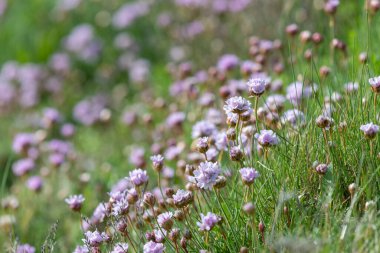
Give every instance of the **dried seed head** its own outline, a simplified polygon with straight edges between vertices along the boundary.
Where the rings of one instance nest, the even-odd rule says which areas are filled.
[[[248,248],[243,246],[242,248],[241,246],[239,253],[248,253],[249,251],[249,249]]]
[[[233,161],[241,161],[243,157],[243,153],[239,147],[237,146],[233,146],[235,147],[231,147],[229,154],[230,155],[230,159]]]
[[[264,233],[265,229],[265,224],[261,221],[258,226],[259,227],[259,231],[262,233]]]
[[[357,188],[357,187],[355,183],[351,183],[348,188],[349,191],[352,197],[355,193]]]
[[[143,197],[144,204],[145,202],[148,206],[153,207],[156,201],[156,200],[153,194],[149,192],[148,192],[144,194],[144,199]]]

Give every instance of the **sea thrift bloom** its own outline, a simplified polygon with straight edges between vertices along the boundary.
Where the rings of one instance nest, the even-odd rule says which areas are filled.
[[[167,126],[170,128],[177,127],[181,127],[183,122],[184,122],[186,115],[185,117],[185,113],[181,112],[174,112],[167,117],[166,122]]]
[[[209,137],[218,132],[215,125],[214,124],[207,121],[199,121],[193,126],[192,131],[192,138],[207,137]]]
[[[251,78],[247,83],[248,88],[248,92],[250,96],[260,96],[264,93],[266,86],[266,80],[258,78]]]
[[[80,211],[80,210],[85,199],[83,196],[84,195],[72,195],[65,199],[65,201],[73,211]]]
[[[65,124],[61,127],[60,132],[62,136],[66,137],[70,137],[74,135],[75,131],[75,126],[71,124],[67,123],[68,124]]]
[[[129,204],[127,200],[127,199],[122,198],[124,199],[121,199],[114,204],[112,210],[112,214],[115,216],[123,215],[127,213],[129,209]]]
[[[304,98],[308,98],[312,95],[313,89],[311,86],[307,86],[305,85],[301,82],[297,82],[290,84],[287,88],[287,93],[286,97],[292,104],[296,106],[300,105],[300,104]],[[316,86],[316,85],[313,85],[314,89],[318,88]]]
[[[196,146],[197,150],[201,153],[206,153],[209,148],[209,138],[207,137],[203,137],[199,139]]]
[[[33,176],[29,178],[26,183],[27,187],[32,190],[38,192],[36,191],[40,191],[43,185],[43,181],[41,177],[39,176]]]
[[[240,172],[243,183],[247,185],[251,185],[254,181],[255,179],[259,177],[259,173],[253,168],[243,168],[238,171]]]
[[[180,189],[172,196],[174,203],[177,208],[180,208],[185,206],[189,204],[193,201],[193,196],[192,192]]]
[[[22,245],[17,245],[15,253],[35,253],[35,248],[32,246],[28,244],[24,244]]]
[[[172,228],[173,224],[173,219],[172,221],[173,213],[171,212],[166,212],[157,216],[157,221],[160,226],[161,227],[168,231]]]
[[[111,253],[127,253],[128,251],[128,247],[129,247],[128,243],[117,243],[114,247]]]
[[[373,91],[376,93],[380,93],[380,76],[376,77],[374,77],[369,79],[369,82]]]
[[[207,215],[201,214],[201,222],[197,222],[197,226],[198,226],[200,231],[210,231],[217,223],[221,221],[221,218],[215,214],[210,212],[208,212]]]
[[[283,108],[286,101],[286,99],[283,95],[275,94],[274,95],[268,96],[265,102],[265,106],[271,111],[281,111]]]
[[[152,241],[149,241],[144,245],[143,250],[144,253],[163,253],[165,249],[164,244],[160,243],[156,243]]]
[[[151,156],[150,158],[153,164],[153,168],[157,171],[160,172],[162,170],[163,166],[164,157],[162,155],[158,154],[158,155]]]
[[[328,0],[325,4],[324,9],[326,13],[331,14],[335,14],[340,3],[340,1],[338,0]]]
[[[35,164],[33,160],[28,158],[24,158],[26,159],[21,159],[17,161],[13,164],[12,169],[13,173],[17,176],[21,176],[34,169],[35,168]]]
[[[328,169],[328,165],[326,164],[320,164],[315,168],[317,169],[315,169],[318,174],[322,175],[326,174],[326,173]]]
[[[260,145],[264,147],[268,147],[277,145],[279,142],[277,135],[271,130],[261,130],[260,133],[256,133],[255,136],[255,137]]]
[[[215,163],[209,162],[202,162],[198,167],[198,169],[194,170],[193,173],[194,177],[190,177],[190,181],[197,184],[198,187],[202,189],[211,190],[213,186],[216,182],[218,176],[220,175],[221,171],[220,167],[216,161]]]
[[[333,119],[327,116],[321,115],[316,119],[316,123],[318,127],[328,130],[334,125],[334,123]]]
[[[284,124],[288,124],[292,127],[296,129],[305,125],[305,118],[304,113],[296,109],[292,109],[294,110],[289,110],[285,112],[284,113],[281,119],[281,122]]]
[[[89,249],[85,246],[77,246],[73,252],[74,253],[89,253]]]
[[[29,147],[35,144],[35,137],[33,134],[29,133],[19,133],[14,137],[13,144],[13,150],[18,154],[25,152],[26,152]]]
[[[376,135],[379,131],[379,126],[374,124],[372,122],[361,126],[360,129],[364,134],[367,139],[371,139],[375,138]]]
[[[344,87],[346,92],[350,94],[351,93],[353,93],[357,91],[359,87],[359,84],[356,82],[350,82],[346,84],[345,85]]]
[[[224,109],[227,115],[229,113],[234,113],[241,114],[251,109],[251,103],[247,100],[242,97],[231,97],[226,101],[226,105],[224,105]]]
[[[136,169],[130,172],[129,173],[129,177],[131,181],[135,186],[139,186],[147,182],[148,180],[149,179],[146,171],[141,169]]]
[[[227,55],[223,55],[219,60],[217,64],[217,67],[220,71],[225,72],[233,69],[238,66],[239,62],[239,58],[236,56],[232,54],[225,54]]]
[[[87,243],[91,246],[93,247],[97,247],[101,245],[105,239],[106,237],[104,233],[99,233],[97,230],[93,232],[89,231],[88,230],[85,234],[85,238],[87,239],[83,239],[83,242]]]

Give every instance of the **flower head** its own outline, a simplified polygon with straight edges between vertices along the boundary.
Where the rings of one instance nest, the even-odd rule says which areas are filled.
[[[147,182],[148,180],[149,179],[146,171],[141,169],[136,169],[130,172],[129,173],[129,177],[131,181],[134,185],[139,186]]]
[[[193,196],[192,192],[180,189],[175,194],[174,193],[172,197],[174,201],[175,206],[179,208],[183,207],[189,204],[193,201]]]
[[[144,245],[143,250],[144,253],[163,253],[165,249],[164,244],[160,243],[156,243],[152,241],[149,241]]]
[[[201,162],[197,169],[193,171],[193,177],[190,177],[190,181],[196,183],[199,188],[211,190],[221,172],[220,165],[216,162],[214,163],[206,161],[208,162]]]
[[[380,93],[380,76],[376,77],[374,77],[369,79],[369,82],[373,91],[376,93]]]
[[[243,183],[249,185],[253,183],[255,179],[259,177],[259,173],[253,168],[243,168],[238,171],[240,172]]]
[[[73,211],[78,211],[80,210],[85,199],[83,196],[84,195],[72,195],[65,199],[65,201]]]
[[[164,157],[162,155],[158,154],[158,155],[151,156],[150,158],[153,164],[153,168],[157,171],[161,171],[163,167],[163,165]]]
[[[102,244],[105,240],[107,236],[106,235],[103,231],[103,233],[101,233],[96,230],[97,231],[91,232],[92,231],[87,231],[85,234],[85,239],[83,239],[84,242],[89,244],[90,246],[95,247],[96,247]]]
[[[234,97],[232,97],[227,100],[225,106],[224,104],[224,109],[226,113],[226,114],[231,113],[241,114],[251,109],[251,103],[247,100],[242,97],[238,96]]]
[[[171,212],[166,212],[157,216],[157,221],[160,226],[166,230],[170,230],[172,228],[173,224],[173,219],[172,221],[173,213]]]
[[[248,88],[248,92],[250,96],[260,96],[264,93],[266,86],[266,81],[265,79],[257,78],[251,78],[247,83]]]
[[[364,134],[367,139],[371,139],[375,138],[376,135],[379,131],[379,126],[374,124],[372,122],[365,125],[362,125],[360,128],[361,132],[362,130]]]
[[[304,113],[296,109],[285,111],[281,119],[282,124],[289,124],[292,128],[297,129],[300,127],[304,126],[306,122],[305,123],[305,118]]]
[[[114,247],[111,253],[127,253],[128,251],[128,247],[129,247],[128,243],[117,243]]]
[[[16,249],[15,253],[35,253],[35,248],[32,246],[28,244],[24,244],[22,245],[18,245],[16,248]]]
[[[221,221],[221,218],[215,214],[210,212],[208,212],[207,215],[201,214],[201,222],[197,222],[197,226],[198,226],[200,231],[210,231],[215,225]]]
[[[264,147],[268,147],[277,145],[279,142],[277,135],[271,130],[261,130],[260,133],[256,133],[255,136],[255,137],[260,145]]]

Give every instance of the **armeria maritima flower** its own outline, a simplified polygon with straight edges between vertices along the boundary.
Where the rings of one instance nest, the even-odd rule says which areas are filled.
[[[129,178],[134,185],[139,186],[147,182],[149,178],[146,171],[141,169],[136,169],[130,172],[129,173]]]
[[[84,195],[72,195],[65,199],[65,201],[73,211],[80,211],[82,204],[85,200],[86,199],[82,196]]]
[[[277,135],[271,130],[261,130],[260,133],[256,133],[255,136],[255,137],[260,145],[264,147],[268,147],[277,145],[279,142]]]
[[[226,113],[227,114],[233,112],[231,113],[241,114],[251,109],[251,103],[247,100],[245,98],[236,96],[237,97],[232,97],[227,100],[225,106],[224,104],[224,109]]]
[[[215,214],[210,212],[208,212],[207,215],[201,214],[201,222],[197,222],[197,226],[198,226],[200,231],[209,231],[217,224],[221,221],[221,218]]]
[[[198,167],[193,173],[194,176],[190,177],[190,181],[197,184],[198,188],[211,190],[221,172],[220,165],[216,162],[214,163],[206,161],[208,162],[202,162]]]
[[[255,179],[259,177],[259,173],[253,168],[243,168],[239,170],[243,183],[249,185],[253,183]]]
[[[379,126],[374,124],[372,122],[361,126],[360,129],[364,134],[367,139],[371,139],[375,138],[376,135],[379,131]]]

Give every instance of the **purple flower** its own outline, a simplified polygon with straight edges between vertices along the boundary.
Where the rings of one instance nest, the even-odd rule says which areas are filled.
[[[376,77],[374,77],[369,79],[369,82],[373,91],[376,93],[380,93],[380,76]]]
[[[175,206],[179,208],[183,207],[189,204],[193,201],[193,196],[192,192],[185,190],[180,189],[172,196]]]
[[[29,158],[24,158],[26,159],[21,159],[15,162],[12,167],[13,172],[16,176],[20,176],[24,175],[28,172],[34,169],[35,165],[34,161],[33,160]]]
[[[221,221],[221,218],[215,214],[210,212],[208,212],[207,215],[201,214],[201,222],[197,222],[197,226],[198,226],[200,231],[210,231],[217,223]]]
[[[13,144],[13,150],[18,154],[22,153],[27,151],[28,148],[36,143],[36,141],[34,135],[30,133],[19,133],[14,137]]]
[[[32,246],[28,244],[24,244],[22,245],[17,245],[15,253],[35,253],[35,248]]]
[[[247,100],[242,97],[238,96],[240,97],[232,97],[227,100],[225,106],[224,104],[224,109],[226,113],[226,114],[231,113],[241,114],[247,111],[251,110],[251,103]]]
[[[211,136],[217,132],[216,126],[214,124],[207,121],[199,121],[193,126],[192,131],[192,138],[206,137],[210,137]]]
[[[69,123],[67,123],[63,125],[60,130],[61,135],[65,137],[70,137],[74,135],[75,131],[75,126]]]
[[[149,241],[144,245],[143,250],[144,253],[163,253],[165,249],[164,244],[160,243],[156,243],[152,241]]]
[[[198,187],[202,189],[211,190],[214,185],[215,184],[217,179],[221,172],[220,165],[216,162],[214,163],[206,161],[208,162],[202,162],[194,172],[193,171],[194,176],[190,177],[190,181],[197,184]]]
[[[41,177],[39,176],[32,176],[27,180],[26,185],[29,189],[38,192],[36,191],[40,191],[43,185],[43,181]]]
[[[151,156],[150,158],[153,164],[154,169],[157,171],[161,171],[163,167],[163,165],[164,157],[162,155],[158,154],[158,155]]]
[[[375,138],[376,135],[379,131],[379,126],[374,124],[372,122],[361,126],[360,129],[364,134],[367,139],[371,139]]]
[[[89,231],[88,230],[85,234],[85,239],[83,239],[83,242],[88,244],[93,247],[97,247],[103,243],[106,237],[105,233],[99,233],[97,230],[93,232]]]
[[[166,120],[166,123],[169,128],[176,127],[181,127],[183,122],[184,122],[185,118],[185,113],[181,112],[175,112],[171,114],[170,114]]]
[[[74,253],[89,253],[89,249],[85,246],[77,246],[73,252]]]
[[[260,133],[256,133],[255,136],[255,137],[260,145],[264,147],[268,147],[273,146],[278,144],[279,142],[277,135],[271,130],[261,130]]]
[[[47,128],[51,127],[51,125],[58,122],[61,118],[62,117],[58,110],[54,108],[45,108],[43,112],[42,122],[43,126]]]
[[[149,12],[149,4],[146,2],[137,2],[133,3],[128,3],[124,5],[118,10],[116,12],[113,16],[112,23],[114,27],[120,29],[128,27],[133,21],[139,17],[143,16]]]
[[[321,164],[317,165],[315,169],[318,174],[322,175],[326,174],[326,173],[328,169],[328,165],[326,164]]]
[[[268,96],[265,102],[265,106],[271,111],[279,111],[283,108],[286,101],[286,99],[283,95],[275,94],[274,95]]]
[[[306,123],[304,114],[300,111],[296,109],[285,111],[281,119],[281,122],[284,124],[288,124],[292,127],[296,129],[301,126],[302,127]]]
[[[259,177],[259,173],[253,168],[243,168],[239,170],[239,171],[241,175],[242,180],[245,184],[249,185],[253,183],[255,179]]]
[[[236,55],[230,54],[225,54],[227,55],[223,55],[219,60],[217,64],[217,67],[220,71],[225,72],[231,70],[239,65],[239,59]]]
[[[115,216],[123,215],[127,213],[129,209],[129,205],[128,201],[124,198],[117,201],[116,202],[113,206],[112,210],[112,214]]]
[[[103,221],[106,215],[105,203],[99,203],[94,212],[91,219],[91,223],[95,224],[99,223]]]
[[[82,196],[84,195],[72,195],[65,199],[65,202],[68,204],[71,209],[75,211],[79,211],[81,209],[82,205],[82,204],[85,200],[86,199]]]
[[[286,96],[289,101],[294,105],[296,106],[300,105],[301,102],[303,98],[308,98],[312,95],[313,89],[313,88],[309,86],[305,86],[302,82],[297,82],[290,84],[287,89],[287,94]],[[316,89],[316,85],[314,85],[314,89]]]
[[[346,84],[345,85],[344,87],[346,92],[349,93],[353,93],[357,91],[359,87],[359,84],[356,82],[350,82]]]
[[[264,93],[266,86],[266,81],[265,79],[255,78],[251,78],[247,83],[248,88],[248,92],[250,96],[260,96]]]
[[[164,228],[164,229],[169,231],[172,228],[173,224],[173,219],[172,221],[173,213],[171,212],[166,212],[157,216],[157,223],[158,223],[160,227]]]
[[[132,149],[129,158],[130,163],[137,167],[145,167],[145,157],[144,159],[145,152],[144,148],[136,147]]]
[[[129,247],[128,243],[117,243],[114,247],[111,253],[127,253],[128,251],[128,247]]]
[[[129,177],[131,181],[135,186],[139,186],[147,182],[149,178],[146,171],[141,169],[136,169],[130,172],[129,173]]]

